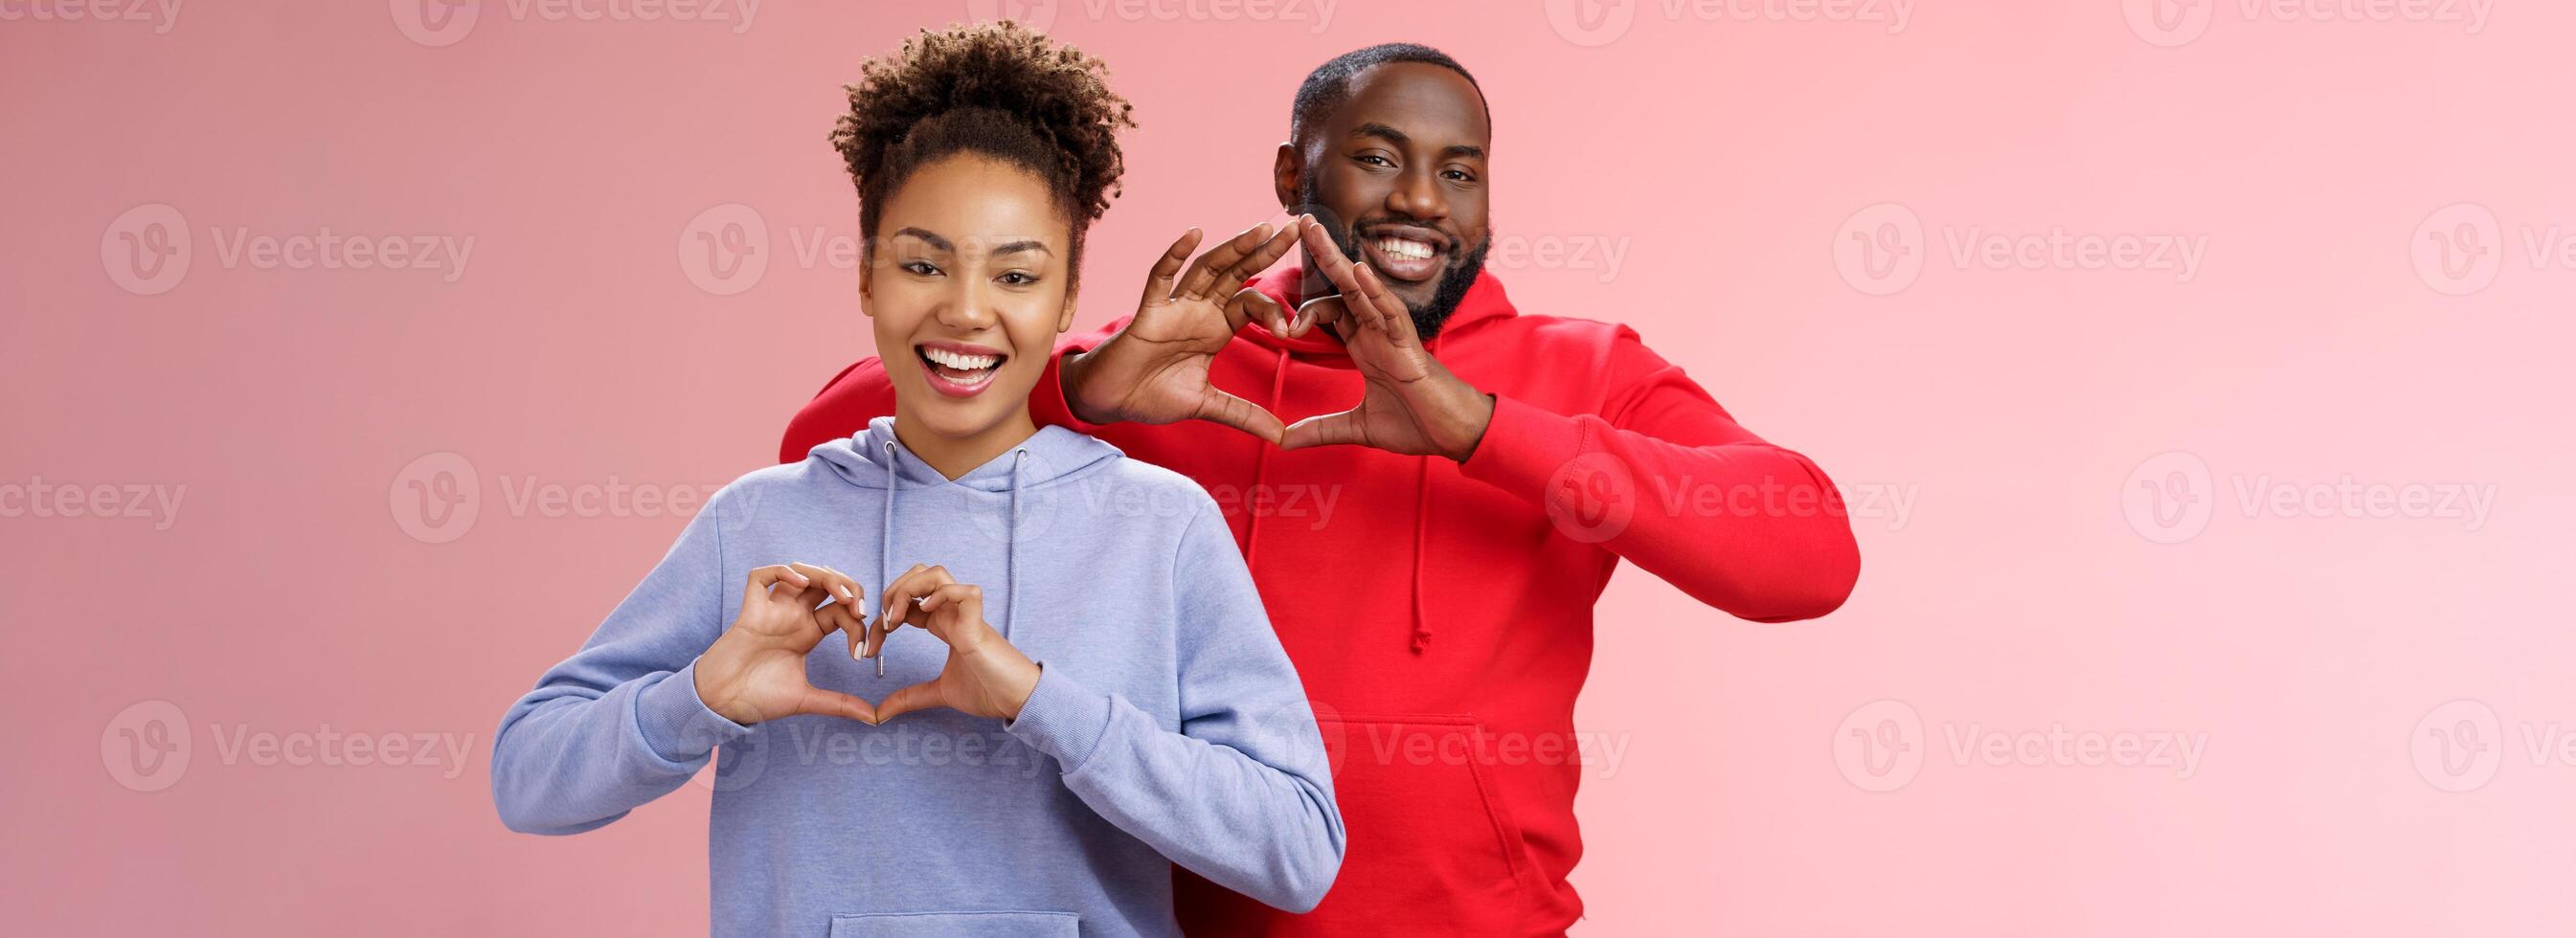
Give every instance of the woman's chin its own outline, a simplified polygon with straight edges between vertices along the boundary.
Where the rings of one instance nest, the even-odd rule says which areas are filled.
[[[1001,427],[1026,403],[1025,391],[1015,395],[998,386],[970,398],[949,397],[924,388],[921,395],[923,400],[907,401],[902,409],[910,415],[912,424],[931,435],[949,439],[970,439],[982,436]]]

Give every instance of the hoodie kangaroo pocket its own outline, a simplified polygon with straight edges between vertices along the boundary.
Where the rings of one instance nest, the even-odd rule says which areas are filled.
[[[1527,863],[1520,832],[1497,789],[1477,741],[1478,721],[1471,715],[1420,714],[1319,716],[1333,767],[1334,786],[1347,833],[1346,851],[1338,882],[1351,886],[1328,895],[1316,913],[1383,933],[1499,934],[1511,931],[1526,913],[1527,892],[1521,887]]]
[[[958,912],[886,913],[834,915],[829,932],[830,938],[994,938],[1072,938],[1078,934],[1078,915],[1067,912],[991,911],[966,911]]]

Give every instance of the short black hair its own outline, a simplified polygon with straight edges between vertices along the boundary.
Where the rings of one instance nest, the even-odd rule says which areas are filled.
[[[1290,127],[1290,140],[1302,147],[1309,132],[1320,125],[1328,113],[1347,102],[1351,80],[1369,68],[1384,64],[1410,62],[1428,64],[1451,70],[1467,80],[1478,92],[1490,131],[1491,123],[1490,105],[1483,102],[1481,87],[1471,73],[1455,59],[1435,48],[1413,43],[1396,42],[1370,46],[1339,55],[1309,72],[1294,97]]]

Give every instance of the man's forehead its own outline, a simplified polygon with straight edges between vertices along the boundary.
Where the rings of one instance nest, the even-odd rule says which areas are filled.
[[[1455,143],[1460,137],[1482,146],[1489,134],[1481,92],[1465,76],[1436,64],[1416,62],[1388,62],[1370,67],[1351,77],[1350,92],[1334,119],[1344,130],[1369,123],[1388,125],[1417,138],[1444,137],[1439,143]]]

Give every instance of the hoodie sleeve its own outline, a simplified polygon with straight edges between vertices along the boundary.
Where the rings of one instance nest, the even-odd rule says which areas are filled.
[[[504,824],[515,832],[569,835],[597,828],[680,786],[706,764],[714,747],[751,732],[705,707],[694,687],[694,660],[720,635],[727,622],[722,577],[720,534],[733,489],[721,491],[693,518],[666,556],[599,626],[577,653],[552,668],[507,712],[494,738],[492,793]]]
[[[1338,872],[1346,843],[1322,740],[1301,684],[1267,620],[1254,585],[1221,517],[1211,502],[1195,515],[1182,539],[1176,569],[1180,727],[1175,733],[1124,699],[1088,688],[1077,674],[1041,665],[1041,678],[1009,732],[1060,762],[1067,787],[1100,815],[1192,872],[1269,905],[1301,914],[1319,903]]]
[[[1634,331],[1618,326],[1601,369],[1615,384],[1597,415],[1564,416],[1518,399],[1497,394],[1491,424],[1461,471],[1548,508],[1568,533],[1599,544],[1711,606],[1749,620],[1775,622],[1812,618],[1831,612],[1847,598],[1858,576],[1859,556],[1839,491],[1813,461],[1749,433],[1679,368],[1647,349]]]

